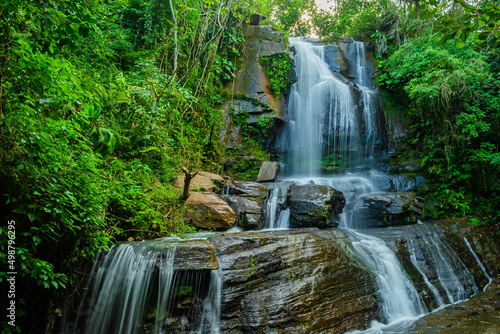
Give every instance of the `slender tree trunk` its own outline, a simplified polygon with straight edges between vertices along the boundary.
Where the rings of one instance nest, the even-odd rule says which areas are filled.
[[[185,176],[183,193],[181,199],[186,200],[189,196],[189,188],[191,180],[196,176],[198,172],[192,172],[192,170],[188,170],[187,168],[183,167],[182,168],[183,173],[184,171]]]
[[[174,46],[175,44],[174,53],[174,67],[173,69],[171,82],[174,82],[176,72],[177,68],[178,54],[178,49],[177,30],[177,22],[175,14],[172,3],[172,0],[170,0],[169,3],[172,16],[172,18],[174,25]]]

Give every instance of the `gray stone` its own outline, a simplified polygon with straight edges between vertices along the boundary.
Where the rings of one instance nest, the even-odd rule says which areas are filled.
[[[257,179],[258,182],[275,182],[279,174],[280,168],[280,164],[276,162],[263,162],[263,163],[259,171],[259,173]]]
[[[268,188],[265,186],[256,182],[243,181],[237,182],[239,181],[232,181],[227,184],[225,190],[227,194],[232,195],[243,195],[253,197],[257,197],[264,198],[267,196]]]
[[[353,328],[365,329],[376,316],[378,310],[375,284],[370,273],[358,266],[347,249],[347,237],[342,230],[317,230],[312,232],[304,231],[283,231],[229,234],[210,238],[215,247],[224,273],[221,318],[221,333],[343,333]]]
[[[293,227],[336,227],[338,224],[338,217],[345,205],[345,199],[343,193],[328,186],[314,185],[295,185],[290,187],[288,197],[288,204],[290,208],[290,225]]]
[[[410,224],[416,223],[421,216],[424,205],[424,201],[411,192],[406,192],[402,193],[382,193],[365,195],[361,198],[362,202],[355,212],[355,220],[363,221],[363,226],[379,227]]]
[[[262,228],[263,219],[262,215],[264,208],[264,197],[258,197],[242,195],[221,195],[221,198],[227,202],[236,213],[237,221],[238,226],[248,230],[251,229],[253,230]]]

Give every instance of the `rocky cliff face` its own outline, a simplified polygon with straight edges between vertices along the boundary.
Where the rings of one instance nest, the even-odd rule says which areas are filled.
[[[236,73],[233,81],[229,86],[232,98],[222,108],[227,111],[225,118],[225,125],[222,131],[222,137],[227,146],[233,148],[239,148],[242,141],[242,134],[240,130],[240,126],[230,114],[246,116],[246,123],[255,124],[261,119],[267,117],[272,119],[274,131],[280,131],[288,120],[285,97],[274,97],[269,84],[269,79],[266,75],[262,66],[259,62],[259,58],[287,52],[283,34],[268,26],[248,25],[244,33],[245,43],[242,50],[241,65]]]

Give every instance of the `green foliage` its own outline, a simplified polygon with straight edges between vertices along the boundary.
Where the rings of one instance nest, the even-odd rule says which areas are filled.
[[[481,43],[482,47],[491,49],[498,52],[500,49],[500,31],[498,23],[500,19],[500,3],[492,1],[482,1],[473,5],[463,2],[457,2],[460,6],[461,11],[450,11],[445,13],[441,18],[440,26],[434,38],[439,40],[438,45],[444,45],[447,41],[452,40],[457,48],[463,48],[471,35],[475,35]],[[441,5],[437,2],[431,2],[429,6],[439,7]]]
[[[225,153],[217,133],[221,121],[222,85],[232,79],[242,42],[242,22],[252,9],[242,2],[183,0],[174,2],[153,0],[69,1],[7,1],[0,3],[0,178],[1,198],[0,211],[5,219],[13,219],[16,223],[17,269],[21,277],[19,297],[30,308],[18,304],[18,313],[23,332],[36,332],[47,327],[47,305],[65,289],[73,291],[80,282],[76,279],[83,263],[92,260],[97,251],[108,248],[115,241],[130,238],[151,238],[166,234],[193,231],[186,223],[178,191],[169,185],[181,166],[220,170]],[[1,238],[0,249],[6,255],[6,239]],[[1,255],[0,262],[6,267],[7,258]]]
[[[269,78],[270,86],[272,90],[275,97],[279,97],[283,94],[287,92],[290,86],[296,81],[290,80],[290,73],[293,67],[294,62],[287,53],[278,53],[271,56],[260,57],[259,61],[262,65],[267,76]]]
[[[500,82],[498,74],[488,62],[487,56],[475,50],[478,44],[471,39],[466,46],[459,48],[450,41],[443,45],[434,41],[428,35],[411,40],[397,50],[386,60],[380,63],[383,73],[378,81],[402,104],[410,104],[404,113],[411,130],[410,142],[425,147],[425,156],[422,163],[433,186],[433,196],[442,214],[462,215],[481,214],[488,220],[493,220],[496,215],[490,204],[499,199],[500,174],[498,136],[500,125],[498,116],[500,111]]]

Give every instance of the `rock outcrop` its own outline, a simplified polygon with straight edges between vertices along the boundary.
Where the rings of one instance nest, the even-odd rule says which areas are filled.
[[[277,132],[281,131],[288,120],[284,97],[274,97],[269,84],[269,79],[266,75],[262,66],[259,62],[260,57],[270,56],[281,53],[287,53],[283,34],[269,26],[257,25],[261,19],[256,15],[255,23],[247,26],[244,32],[245,42],[242,49],[241,64],[228,88],[231,92],[233,98],[222,107],[227,113],[224,120],[225,124],[221,132],[221,137],[229,148],[240,148],[242,140],[241,126],[232,118],[231,113],[247,116],[246,123],[255,124],[260,120],[264,118],[272,119],[271,137]]]
[[[211,192],[193,192],[187,200],[186,203],[186,210],[185,215],[192,223],[192,224],[198,228],[207,229],[224,230],[230,228],[234,223],[236,218],[236,214],[230,206],[216,194]]]
[[[290,227],[336,227],[338,224],[338,216],[345,205],[345,199],[343,193],[327,186],[315,185],[295,185],[290,187],[288,195],[288,205],[290,209]]]
[[[280,170],[280,166],[279,163],[275,162],[271,162],[265,161],[262,165],[259,171],[259,173],[257,178],[257,182],[272,182],[276,181],[277,178]]]
[[[371,320],[375,318],[378,310],[376,291],[371,275],[365,270],[360,268],[351,258],[346,236],[342,230],[294,231],[229,234],[214,237],[210,240],[215,246],[224,275],[221,318],[221,333],[269,333],[273,332],[296,333],[342,333],[353,328],[366,328]]]
[[[411,192],[405,192],[403,193],[381,193],[365,195],[361,198],[361,205],[356,208],[355,220],[363,221],[363,226],[381,227],[416,223],[418,219],[422,216],[422,210],[424,206],[424,201]]]
[[[268,188],[260,184],[253,182],[229,182],[226,187],[226,194],[220,196],[231,206],[231,208],[235,211],[237,218],[237,224],[247,230],[254,230],[263,228],[264,219],[263,218],[264,204],[268,194]]]

